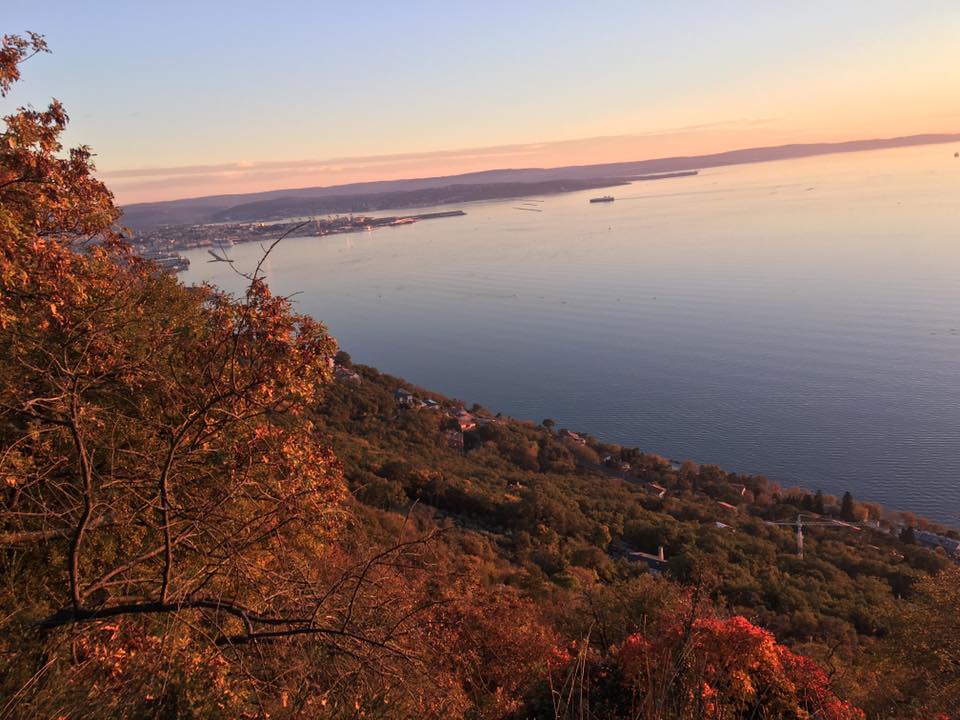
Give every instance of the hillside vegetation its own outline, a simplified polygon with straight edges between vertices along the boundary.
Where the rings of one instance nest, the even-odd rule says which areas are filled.
[[[899,653],[904,650],[905,616],[924,606],[933,611],[932,594],[957,592],[957,569],[942,550],[934,552],[903,540],[879,507],[775,486],[762,476],[745,476],[687,462],[680,464],[556,428],[499,417],[474,406],[461,449],[457,443],[462,404],[419,389],[367,367],[357,366],[339,376],[327,393],[316,422],[340,459],[352,493],[380,522],[415,505],[412,514],[428,527],[447,527],[448,554],[491,583],[514,587],[533,599],[568,639],[588,637],[599,659],[650,622],[650,597],[664,591],[696,594],[722,617],[742,616],[824,667],[834,687],[880,716],[895,715],[906,698],[890,680],[920,677],[920,667],[902,668]],[[797,557],[795,528],[767,523],[817,515],[823,519],[848,517],[853,523],[805,528],[804,557]],[[398,403],[398,391],[412,395],[412,408]],[[663,547],[665,563],[649,563]],[[934,612],[950,612],[945,604]]]
[[[351,363],[322,325],[271,293],[257,267],[238,299],[211,287],[189,288],[133,255],[124,239],[111,193],[94,177],[90,150],[60,147],[67,114],[55,100],[46,110],[20,109],[6,116],[0,149],[0,718],[771,718],[948,717],[960,703],[959,574],[942,552],[932,552],[878,528],[811,528],[801,560],[791,529],[764,523],[806,511],[856,520],[879,516],[879,509],[778,488],[765,481],[607,445],[550,427],[495,417]],[[47,49],[41,36],[5,36],[0,47],[0,94],[6,95],[26,59]]]

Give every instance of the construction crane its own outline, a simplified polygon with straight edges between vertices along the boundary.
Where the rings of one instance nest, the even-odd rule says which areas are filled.
[[[816,516],[811,519],[805,520],[802,513],[797,515],[796,520],[786,521],[763,521],[767,525],[792,527],[796,527],[797,555],[801,560],[803,557],[803,527],[819,526],[826,527],[846,527],[859,532],[860,528],[853,524],[838,520],[823,520]]]

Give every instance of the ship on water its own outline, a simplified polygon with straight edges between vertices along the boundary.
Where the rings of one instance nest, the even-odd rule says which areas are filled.
[[[615,198],[609,195],[599,197],[591,198],[589,202],[592,203],[596,203],[613,202]]]

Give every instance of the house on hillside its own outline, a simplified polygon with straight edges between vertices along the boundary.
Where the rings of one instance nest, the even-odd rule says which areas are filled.
[[[915,530],[915,539],[917,543],[931,549],[935,549],[939,547],[945,550],[947,554],[955,558],[960,557],[960,541],[944,536],[927,531]]]
[[[720,506],[726,509],[730,510],[734,512],[738,512],[738,508],[734,505],[723,501],[717,501]]]
[[[405,407],[412,407],[416,405],[416,400],[413,394],[403,388],[398,388],[395,392],[395,399],[400,406]]]
[[[656,483],[648,483],[644,489],[650,494],[655,496],[659,498],[663,498],[667,494],[667,489]]]
[[[587,440],[577,433],[564,429],[562,429],[559,434],[562,438],[568,438],[574,442],[582,445],[586,445]]]
[[[338,365],[334,367],[334,377],[336,381],[347,382],[358,384],[362,383],[362,377],[355,370]]]
[[[655,574],[659,574],[667,569],[667,562],[665,558],[664,546],[660,545],[656,555],[638,551],[630,551],[626,556],[629,560],[646,564],[650,572]]]
[[[477,426],[477,421],[470,413],[463,409],[460,409],[454,413],[454,418],[458,424],[461,433],[474,430]]]

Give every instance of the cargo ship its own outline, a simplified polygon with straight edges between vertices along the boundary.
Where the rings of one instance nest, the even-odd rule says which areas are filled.
[[[589,202],[592,203],[598,203],[613,202],[615,198],[609,195],[599,197],[591,198]]]

